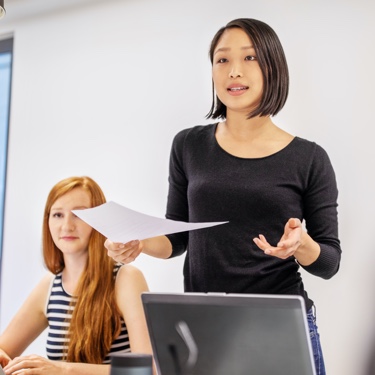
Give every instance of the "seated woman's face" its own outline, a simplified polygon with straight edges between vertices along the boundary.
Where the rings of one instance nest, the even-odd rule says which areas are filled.
[[[89,241],[92,231],[91,227],[71,212],[71,210],[91,208],[91,198],[88,192],[82,188],[76,188],[57,199],[51,207],[49,219],[49,227],[52,238],[56,246],[62,251],[64,255],[73,254],[86,253],[87,251]]]

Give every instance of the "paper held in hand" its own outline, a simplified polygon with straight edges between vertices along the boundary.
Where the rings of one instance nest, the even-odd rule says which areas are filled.
[[[114,242],[125,243],[134,240],[140,240],[157,236],[200,229],[228,223],[228,221],[220,222],[213,222],[191,223],[159,218],[148,215],[132,210],[112,201],[106,203],[96,207],[83,210],[72,210],[73,213],[107,238]]]

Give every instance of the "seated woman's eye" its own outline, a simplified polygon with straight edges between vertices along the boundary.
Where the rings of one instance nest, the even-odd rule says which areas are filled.
[[[246,56],[245,60],[248,61],[253,61],[257,59],[256,56],[255,56],[249,55],[251,56]]]

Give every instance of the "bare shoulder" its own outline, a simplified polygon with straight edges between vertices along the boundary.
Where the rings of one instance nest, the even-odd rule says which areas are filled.
[[[54,276],[52,273],[48,273],[38,282],[26,299],[23,305],[20,310],[20,317],[29,314],[30,316],[30,311],[34,311],[36,314],[44,315],[45,309],[46,304],[49,297],[49,293]]]
[[[55,275],[49,272],[48,273],[44,275],[40,282],[40,284],[44,286],[49,288],[52,282],[55,277]]]
[[[141,270],[134,266],[126,264],[122,266],[118,272],[116,282],[115,288],[116,298],[119,308],[123,313],[123,317],[128,316],[129,311],[134,311],[134,306],[141,306],[141,301],[140,297],[143,292],[148,292],[149,290],[146,280]]]
[[[125,286],[129,287],[133,287],[136,285],[143,289],[147,288],[147,285],[146,280],[142,271],[138,268],[132,265],[127,264],[122,266],[121,267],[118,272],[116,281],[117,285]]]
[[[46,293],[48,292],[50,288],[52,283],[55,276],[51,273],[46,273],[39,282],[34,289],[36,291],[39,293]]]
[[[143,278],[144,276],[141,270],[138,268],[134,266],[129,264],[126,264],[121,266],[118,272],[117,278],[120,279],[139,278]]]
[[[44,306],[48,297],[54,277],[56,276],[51,273],[47,273],[47,274],[43,276],[43,277],[35,287],[32,293],[31,292],[31,296],[34,296],[35,300],[39,302],[41,306],[45,307]]]

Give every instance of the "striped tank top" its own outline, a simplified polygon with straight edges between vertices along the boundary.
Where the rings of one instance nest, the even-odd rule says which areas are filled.
[[[77,299],[68,294],[64,289],[62,283],[62,273],[58,273],[54,278],[52,284],[47,306],[46,314],[48,321],[48,331],[46,351],[47,357],[51,360],[63,361],[63,353],[67,348],[70,340],[66,336],[74,308],[74,301]],[[112,343],[110,351],[103,360],[103,364],[110,364],[110,355],[114,353],[121,353],[130,352],[130,346],[127,328],[122,317],[121,318],[121,330],[119,335]],[[116,277],[117,273],[121,266],[117,264],[114,268],[114,277]],[[69,304],[73,301],[73,305]]]

